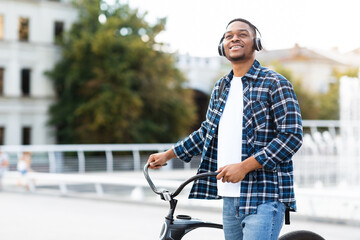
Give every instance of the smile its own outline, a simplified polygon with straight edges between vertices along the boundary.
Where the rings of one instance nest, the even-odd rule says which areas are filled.
[[[237,49],[244,48],[244,46],[237,45],[235,46],[230,47],[230,49]]]

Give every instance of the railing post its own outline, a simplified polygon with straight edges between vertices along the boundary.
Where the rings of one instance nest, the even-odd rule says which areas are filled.
[[[141,160],[139,150],[133,150],[133,154],[134,168],[135,171],[141,170]]]
[[[49,162],[49,172],[52,173],[56,173],[56,162],[55,153],[53,151],[49,151],[51,152],[48,152]]]
[[[113,155],[111,150],[107,150],[106,153],[106,160],[107,164],[106,166],[107,172],[113,172]]]
[[[330,133],[334,140],[336,137],[336,130],[335,126],[329,126],[329,131]]]
[[[317,127],[315,126],[311,126],[310,129],[312,137],[317,131]]]
[[[78,151],[77,153],[78,157],[79,171],[79,173],[85,173],[85,156],[83,151]]]

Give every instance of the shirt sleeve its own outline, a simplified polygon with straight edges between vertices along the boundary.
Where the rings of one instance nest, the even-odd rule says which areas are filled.
[[[193,158],[191,157],[198,155],[202,153],[204,145],[207,132],[209,128],[210,120],[214,110],[215,99],[217,98],[219,86],[219,80],[215,85],[211,95],[209,104],[206,115],[206,120],[202,122],[200,128],[192,133],[184,139],[176,143],[172,148],[176,156],[183,161],[188,162]]]
[[[205,136],[206,134],[206,121],[204,121],[199,129],[190,134],[189,136],[182,140],[176,143],[172,148],[176,156],[180,159],[186,162],[189,162],[192,158],[194,156],[201,154],[203,149]]]
[[[271,105],[270,107],[273,112],[275,128],[277,132],[277,136],[258,152],[254,156],[257,161],[267,170],[275,170],[277,166],[282,160],[289,159],[295,154],[302,144],[302,123],[299,105],[293,88],[290,82],[285,79],[277,82],[277,84],[273,84],[271,90]]]

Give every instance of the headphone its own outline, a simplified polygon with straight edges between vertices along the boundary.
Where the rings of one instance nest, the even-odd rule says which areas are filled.
[[[261,34],[257,27],[252,24],[248,21],[244,19],[238,18],[239,19],[235,19],[229,22],[228,27],[232,22],[236,21],[240,21],[245,23],[249,25],[255,32],[254,45],[254,49],[257,51],[259,51],[263,49],[262,43],[261,40]],[[218,46],[218,52],[220,56],[225,56],[224,43],[223,43],[225,36],[225,34],[224,34],[221,39]],[[257,36],[259,35],[260,37]]]

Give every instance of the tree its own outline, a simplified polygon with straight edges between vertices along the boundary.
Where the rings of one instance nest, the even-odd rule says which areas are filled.
[[[303,120],[304,119],[309,119],[334,120],[338,120],[340,115],[339,102],[339,97],[340,79],[342,76],[357,77],[359,70],[358,68],[350,68],[345,71],[341,71],[337,69],[333,69],[333,74],[334,80],[330,82],[328,91],[325,93],[314,93],[307,90],[302,87],[301,79],[294,79],[293,75],[291,70],[285,68],[279,63],[274,62],[272,65],[276,70],[278,72],[288,79],[292,83],[299,102],[300,107]]]
[[[183,88],[185,79],[178,69],[174,68],[174,58],[171,54],[161,51],[163,44],[155,42],[156,36],[165,28],[166,19],[161,19],[152,26],[144,20],[145,15],[140,15],[138,11],[132,9],[127,5],[122,5],[117,2],[112,6],[100,0],[85,0],[76,2],[80,14],[78,22],[73,25],[61,44],[62,50],[62,58],[48,74],[54,81],[58,101],[50,109],[50,124],[56,126],[58,143],[117,143],[164,142],[174,141],[188,132],[195,118],[195,110],[192,101],[192,92]]]
[[[333,69],[333,71],[334,81],[330,83],[328,92],[325,93],[320,95],[319,98],[320,111],[319,112],[319,119],[328,120],[339,120],[340,118],[339,94],[340,84],[340,79],[342,76],[357,77],[359,69],[357,68],[349,68],[349,69],[345,71],[341,71],[337,69]]]

